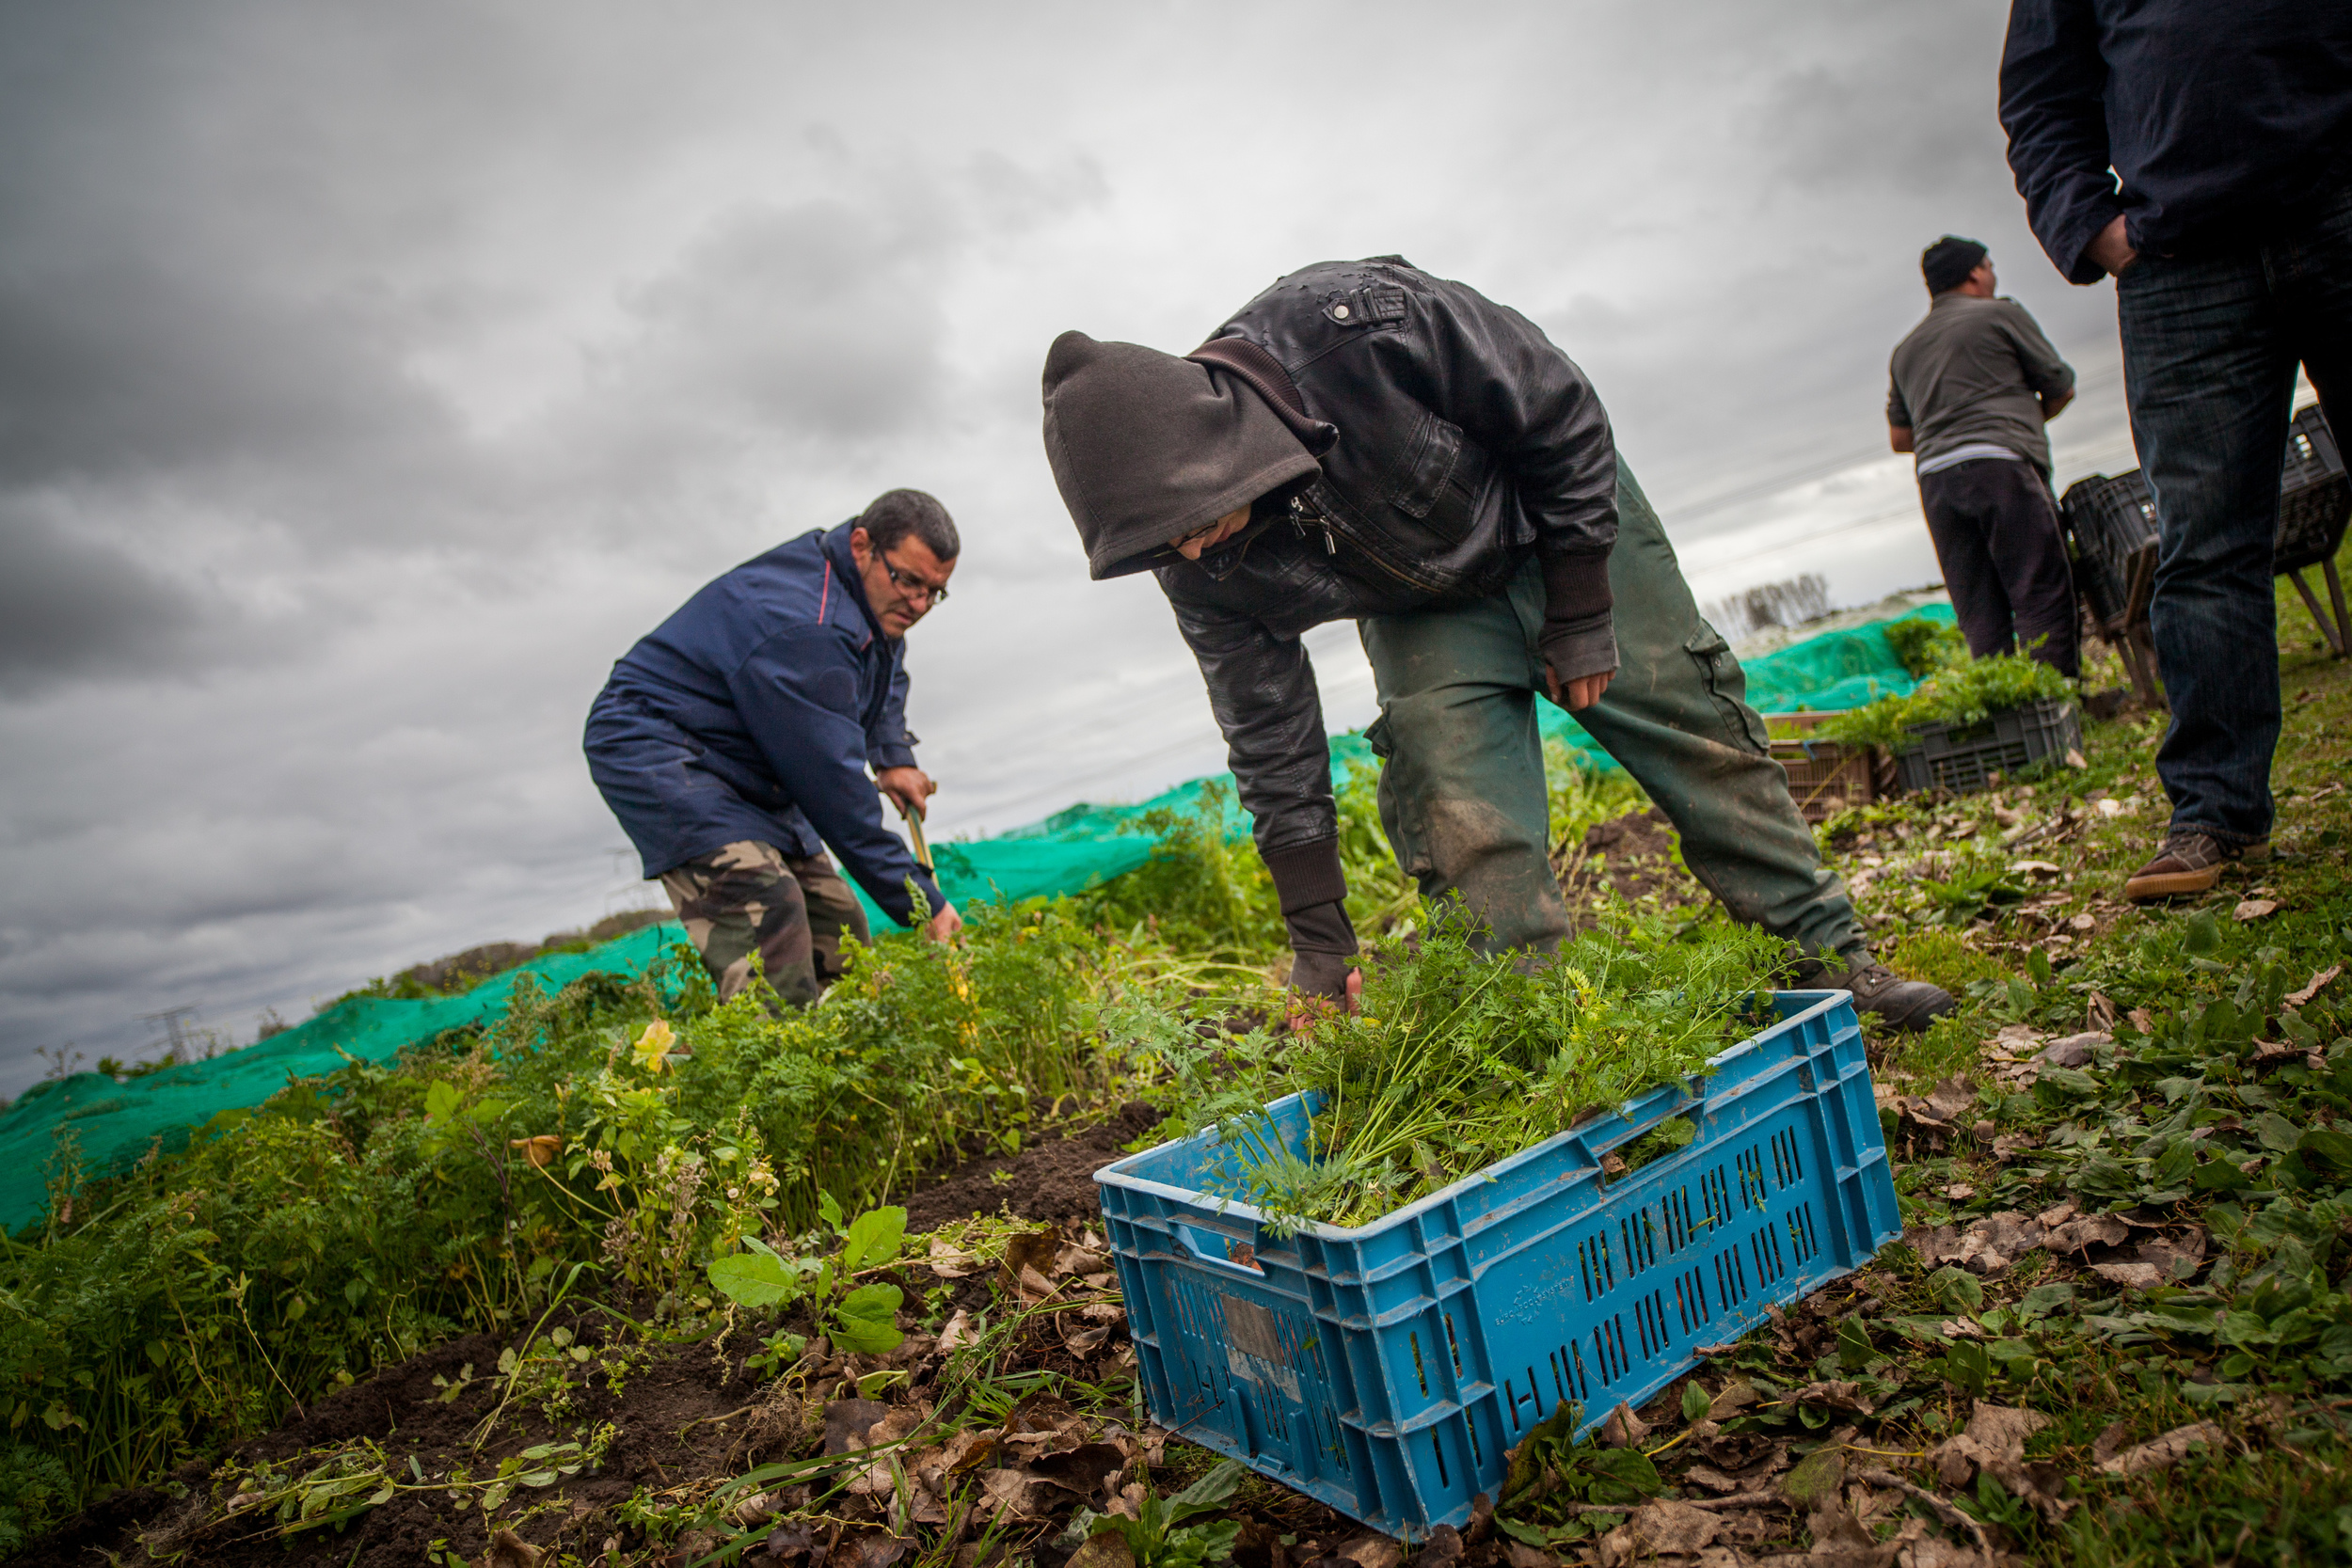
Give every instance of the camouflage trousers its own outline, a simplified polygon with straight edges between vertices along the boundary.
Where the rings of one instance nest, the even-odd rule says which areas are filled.
[[[718,986],[720,1000],[731,999],[753,981],[755,953],[761,974],[781,999],[800,1006],[812,1003],[842,973],[841,942],[845,934],[870,941],[865,911],[825,855],[788,860],[770,844],[744,840],[676,866],[660,877],[680,920]]]

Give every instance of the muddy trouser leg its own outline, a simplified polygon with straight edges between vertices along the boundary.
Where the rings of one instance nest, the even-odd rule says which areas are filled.
[[[1540,682],[1532,638],[1544,610],[1542,578],[1532,567],[1502,595],[1457,609],[1362,618],[1359,632],[1375,675],[1380,713],[1366,737],[1383,764],[1376,795],[1383,824],[1401,866],[1415,878],[1425,899],[1456,901],[1486,927],[1475,940],[1482,951],[1554,949],[1568,928],[1566,911],[1549,863],[1549,803],[1534,704]]]
[[[785,1002],[805,1006],[818,995],[808,908],[801,884],[773,846],[745,840],[665,872],[661,880],[724,1001],[741,992],[753,980],[755,953],[764,979]]]
[[[1736,918],[1790,941],[1809,954],[1839,952],[1865,940],[1840,881],[1820,861],[1817,841],[1791,800],[1784,768],[1770,757],[1764,721],[1744,701],[1745,676],[1724,639],[1701,617],[1658,515],[1621,462],[1618,487],[1619,534],[1609,565],[1621,667],[1599,704],[1573,716],[1636,780],[1678,830],[1685,864]]]
[[[840,977],[843,972],[841,947],[844,937],[853,937],[862,944],[870,944],[871,936],[865,910],[824,854],[786,862],[804,898],[811,936],[814,979],[819,992]]]

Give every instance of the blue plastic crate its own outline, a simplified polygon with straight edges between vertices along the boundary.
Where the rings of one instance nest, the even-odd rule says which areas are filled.
[[[1272,1234],[1259,1210],[1215,1195],[1238,1188],[1215,1129],[1123,1160],[1096,1174],[1152,1418],[1382,1530],[1415,1541],[1440,1523],[1463,1523],[1477,1494],[1498,1491],[1509,1449],[1564,1401],[1579,1404],[1589,1426],[1621,1401],[1638,1406],[1695,1363],[1697,1348],[1729,1341],[1783,1304],[1864,1263],[1901,1228],[1859,1026],[1847,991],[1779,992],[1779,1022],[1719,1056],[1695,1099],[1668,1085],[1367,1226]],[[1698,1125],[1688,1146],[1605,1183],[1600,1157],[1677,1113]],[[1279,1132],[1299,1147],[1308,1108],[1295,1096],[1268,1108]]]

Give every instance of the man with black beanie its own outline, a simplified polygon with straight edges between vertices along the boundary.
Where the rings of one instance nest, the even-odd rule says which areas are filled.
[[[1897,1026],[1918,1028],[1953,1004],[1937,987],[1900,979],[1874,962],[1847,897],[1794,805],[1727,643],[1700,616],[1660,522],[1616,455],[1606,413],[1582,372],[1523,316],[1392,257],[1313,265],[1279,280],[1185,357],[1067,332],[1051,346],[1043,375],[1045,449],[1096,578],[1153,571],[1198,659],[1293,941],[1293,990],[1350,1006],[1358,987],[1323,717],[1301,633],[1329,620],[1355,619],[1375,676],[1381,713],[1366,736],[1383,764],[1377,798],[1391,846],[1427,898],[1455,901],[1481,924],[1487,951],[1554,949],[1569,926],[1548,858],[1548,801],[1534,700],[1540,694],[1565,705],[1637,780],[1680,830],[1684,862],[1736,916],[1784,936],[1803,953],[1804,983],[1838,987]]]
[[[2021,641],[2031,655],[2071,677],[2079,673],[2074,590],[2063,537],[2049,484],[2050,452],[2043,426],[2072,401],[2074,376],[2023,306],[1998,295],[1995,271],[1982,244],[1947,234],[1921,256],[1931,309],[1892,354],[1887,416],[1893,451],[1915,453],[1922,506],[1961,630],[1976,657],[2012,652]]]

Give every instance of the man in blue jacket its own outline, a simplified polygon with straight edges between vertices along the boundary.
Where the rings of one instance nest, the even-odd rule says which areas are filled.
[[[916,922],[915,893],[930,912],[925,934],[944,942],[960,929],[961,918],[881,816],[879,790],[918,818],[936,785],[916,767],[905,718],[904,634],[946,595],[961,544],[946,509],[927,493],[900,488],[882,495],[858,518],[794,539],[711,581],[619,661],[590,714],[584,742],[592,777],[640,852],[645,876],[661,879],[724,999],[740,992],[758,970],[783,999],[805,1006],[839,973],[841,936],[868,937],[864,912],[823,853],[828,844],[877,906],[907,926]]]
[[[2209,890],[2229,863],[2266,858],[2273,809],[2268,770],[2281,726],[2272,562],[2287,425],[2298,362],[2339,432],[2352,417],[2352,7],[2296,0],[2014,0],[2000,71],[2000,116],[2032,229],[2059,270],[2077,285],[2115,276],[2126,387],[2136,444],[2161,523],[2151,629],[2173,716],[2156,764],[2173,808],[2166,844],[2125,885],[2135,902]]]

